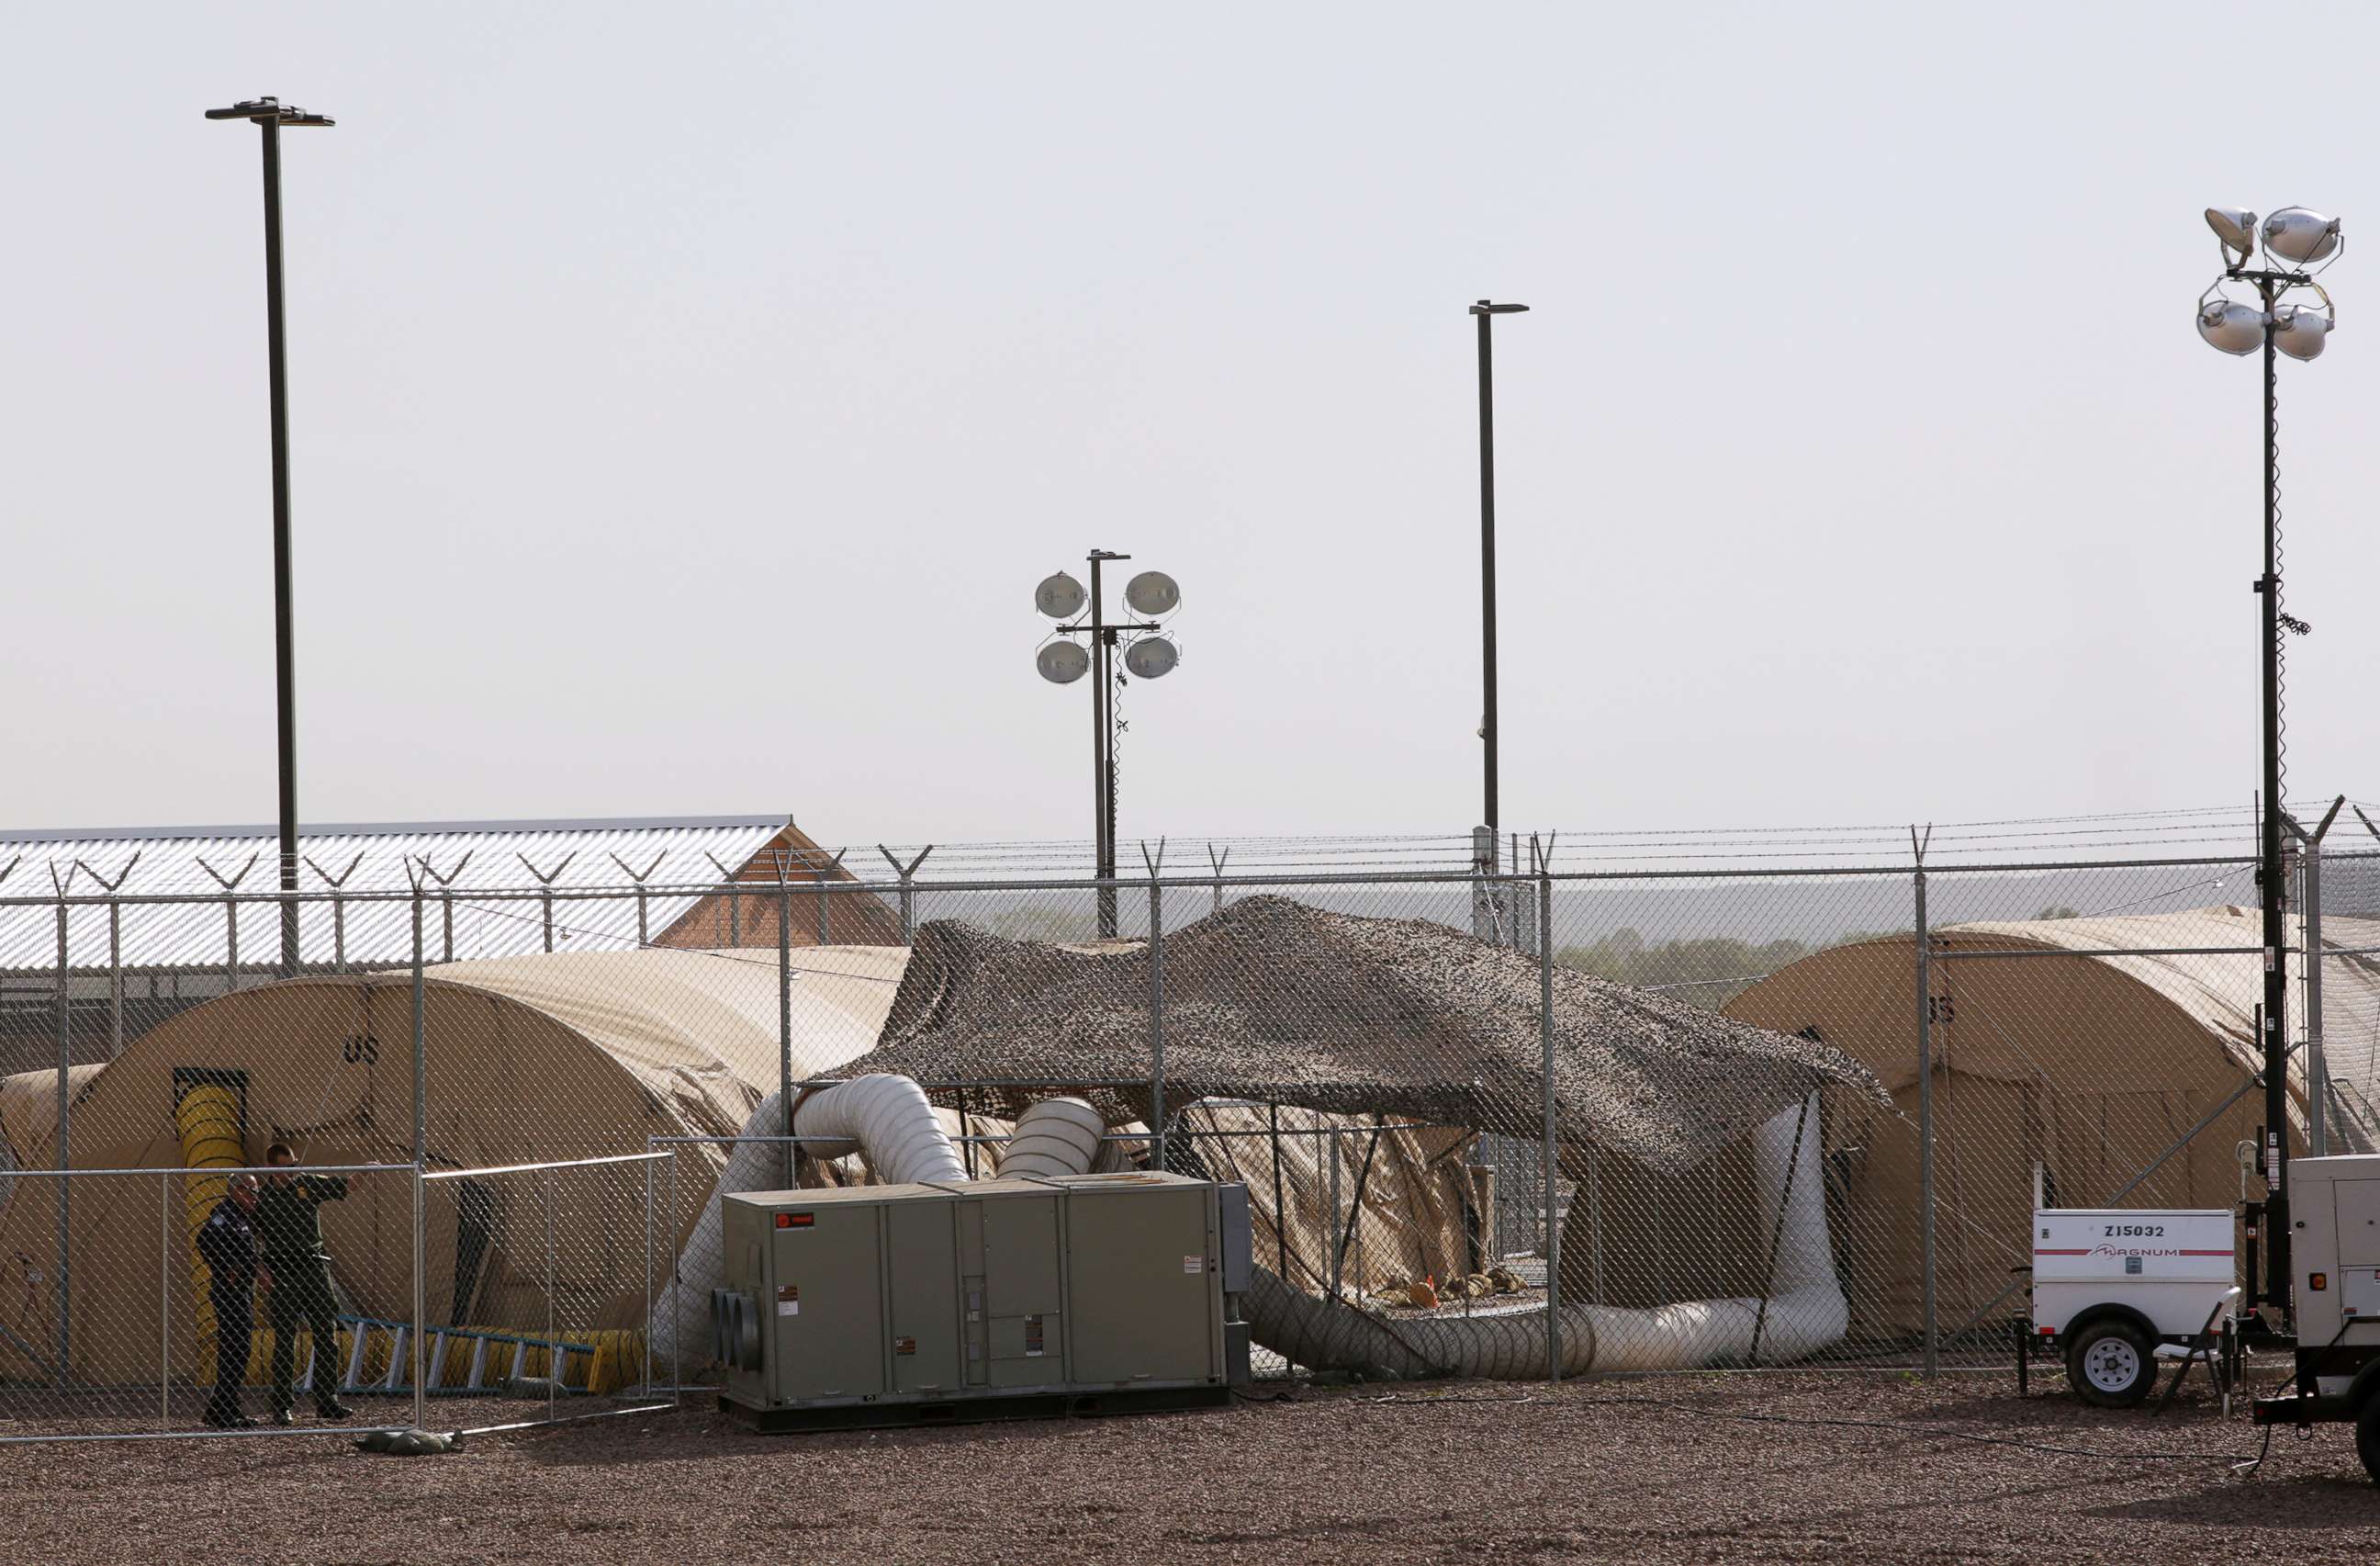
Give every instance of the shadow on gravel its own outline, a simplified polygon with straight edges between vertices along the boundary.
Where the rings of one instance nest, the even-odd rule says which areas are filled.
[[[1042,1445],[1087,1439],[1099,1430],[1127,1424],[1135,1428],[1178,1427],[1229,1418],[1233,1411],[1220,1409],[1093,1417],[990,1421],[966,1425],[764,1434],[716,1411],[688,1409],[682,1412],[520,1433],[516,1438],[525,1459],[549,1467],[590,1467],[730,1456],[827,1454],[1026,1443]]]
[[[2082,1514],[2107,1520],[2234,1528],[2249,1526],[2277,1530],[2335,1533],[2345,1529],[2380,1528],[2380,1489],[2359,1471],[2350,1475],[2334,1473],[2214,1482],[2187,1492],[2092,1510]],[[2286,1461],[2277,1443],[2274,1464]]]

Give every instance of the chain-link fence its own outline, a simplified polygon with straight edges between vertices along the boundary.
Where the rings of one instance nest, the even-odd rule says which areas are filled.
[[[2234,1206],[2264,1113],[2257,1034],[2265,955],[2253,863],[2238,859],[1568,873],[1533,848],[1527,873],[1170,874],[1157,857],[1123,881],[931,880],[896,859],[885,878],[657,877],[478,884],[418,875],[406,888],[310,890],[298,898],[296,962],[281,962],[282,898],[238,886],[159,898],[86,890],[0,899],[1,1179],[0,1415],[16,1436],[203,1429],[214,1382],[196,1232],[273,1143],[349,1187],[321,1209],[335,1325],[250,1308],[256,1342],[336,1340],[294,1401],[331,1385],[369,1421],[483,1425],[635,1407],[706,1381],[722,1193],[903,1178],[986,1180],[1011,1168],[1159,1167],[1246,1185],[1259,1275],[1243,1307],[1277,1365],[1323,1373],[1523,1376],[1771,1365],[1993,1363],[2024,1306],[2033,1205]],[[2380,879],[2368,854],[2306,855],[2289,890],[2293,1146],[2320,1132],[2332,1152],[2370,1146],[2380,1098]],[[896,1151],[841,1085],[862,1074],[910,1078],[947,1154]],[[273,1356],[252,1345],[236,1393],[244,1416],[272,1412]],[[1091,1127],[1075,1152],[1050,1152],[1050,1114]]]
[[[646,1361],[648,1306],[669,1266],[644,1189],[666,1181],[672,1154],[424,1173],[410,1166],[210,1163],[169,1168],[16,1169],[0,1222],[13,1273],[8,1324],[0,1329],[0,1440],[97,1438],[177,1434],[320,1435],[424,1426],[429,1400],[482,1400],[436,1415],[441,1427],[481,1429],[651,1404]],[[202,1103],[183,1119],[213,1120],[220,1107]],[[219,1144],[237,1132],[210,1126]]]

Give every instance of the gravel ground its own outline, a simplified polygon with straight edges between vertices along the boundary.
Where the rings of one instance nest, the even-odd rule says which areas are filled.
[[[2253,1453],[2258,1440],[2244,1418],[2187,1397],[2166,1415],[2094,1413],[2057,1392],[2020,1401],[2010,1378],[1842,1376],[1666,1377],[1543,1389],[1482,1384],[1312,1390],[1205,1413],[886,1432],[764,1437],[696,1409],[476,1439],[461,1454],[427,1458],[367,1456],[329,1439],[55,1445],[0,1449],[0,1559],[48,1562],[579,1562],[779,1560],[844,1562],[1319,1561],[1386,1566],[1529,1560],[1985,1561],[2244,1559],[2367,1562],[2380,1556],[2380,1491],[2362,1473],[2346,1426],[2318,1427],[2310,1443],[2279,1430],[2261,1476],[2235,1478],[2223,1460],[2147,1461],[2151,1451]],[[1931,1430],[2128,1453],[2111,1460],[1961,1441],[1912,1429],[1777,1423],[1778,1419],[1912,1421]]]

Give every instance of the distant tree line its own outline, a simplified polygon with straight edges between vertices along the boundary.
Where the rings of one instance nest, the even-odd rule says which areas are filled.
[[[1635,928],[1623,927],[1590,945],[1557,948],[1556,963],[1619,983],[1659,990],[1694,1005],[1717,1010],[1755,982],[1812,953],[1834,946],[1911,936],[1913,930],[1848,932],[1833,940],[1814,945],[1785,937],[1756,944],[1730,937],[1706,937],[1649,944]]]
[[[1557,948],[1556,963],[1606,979],[1664,992],[1697,1006],[1718,1010],[1755,982],[1815,951],[1873,940],[1912,937],[1913,926],[1892,930],[1854,930],[1815,945],[1784,937],[1757,944],[1730,937],[1706,937],[1649,944],[1635,928],[1623,927],[1590,945]],[[2081,917],[2072,907],[2056,905],[2039,911],[2038,921]]]

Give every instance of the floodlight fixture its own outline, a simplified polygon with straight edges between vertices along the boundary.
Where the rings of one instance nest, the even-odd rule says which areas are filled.
[[[2292,206],[2278,210],[2265,219],[2263,229],[2265,252],[2301,267],[2327,260],[2338,251],[2342,242],[2340,221],[2302,207]]]
[[[2275,347],[2281,352],[2300,361],[2310,361],[2319,356],[2325,346],[2327,335],[2336,323],[2330,316],[2307,306],[2281,305],[2276,308],[2272,328]]]
[[[2253,306],[2218,297],[2203,301],[2198,312],[2198,328],[2203,338],[2221,352],[2241,356],[2252,353],[2263,346],[2267,321],[2265,312]]]
[[[2243,266],[2256,249],[2258,215],[2251,210],[2216,206],[2205,209],[2205,220],[2216,234],[2225,251],[2227,267]]]
[[[1090,670],[1091,657],[1084,648],[1071,642],[1058,642],[1046,644],[1037,655],[1036,663],[1041,677],[1052,683],[1064,684],[1077,680]]]
[[[1475,316],[1524,312],[1529,312],[1530,306],[1518,303],[1498,303],[1486,300],[1481,300],[1468,309],[1468,312]]]
[[[1173,643],[1163,636],[1151,634],[1135,641],[1125,651],[1124,661],[1126,667],[1134,676],[1145,679],[1160,679],[1178,666],[1179,654]]]
[[[1068,573],[1062,571],[1050,576],[1038,585],[1035,595],[1036,606],[1041,614],[1053,618],[1065,619],[1079,612],[1087,601],[1087,594],[1081,583]]]

